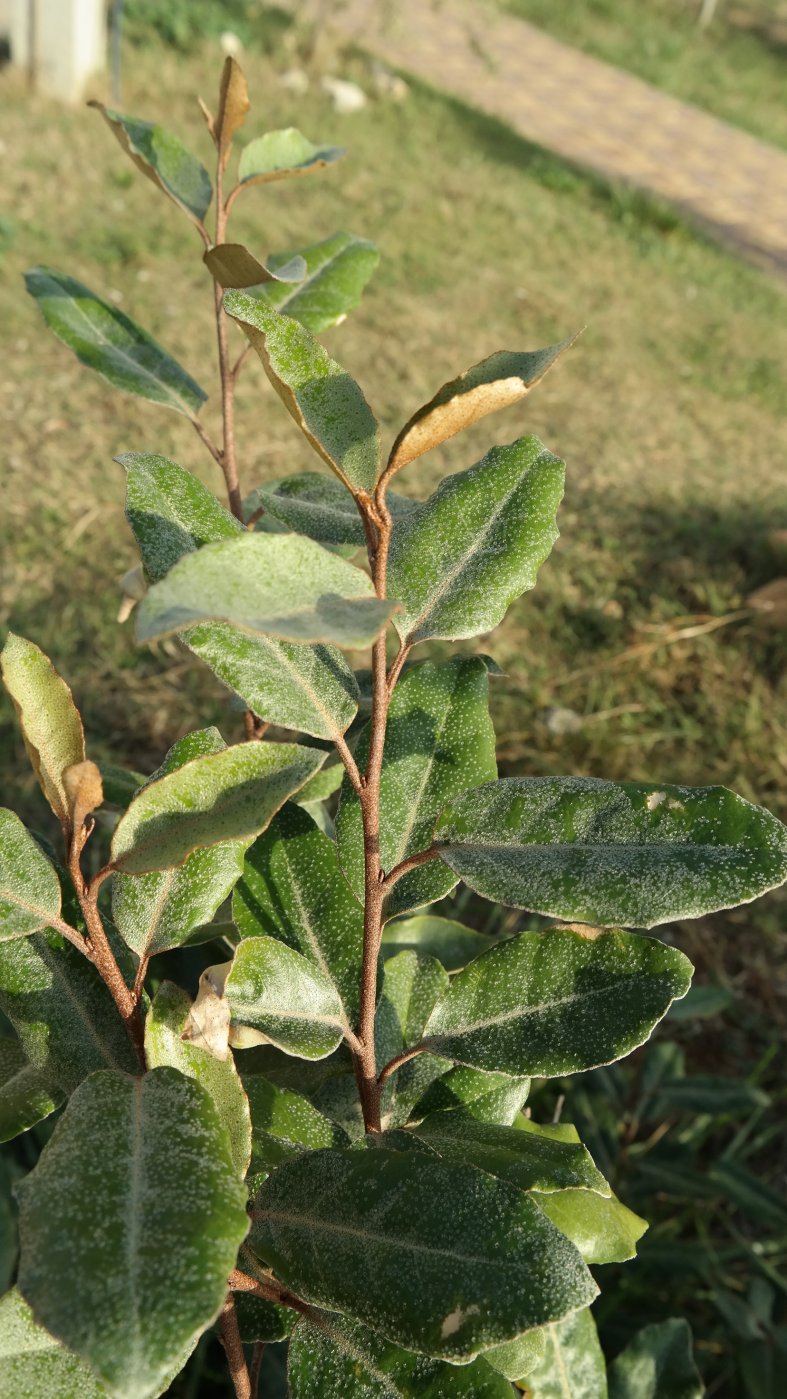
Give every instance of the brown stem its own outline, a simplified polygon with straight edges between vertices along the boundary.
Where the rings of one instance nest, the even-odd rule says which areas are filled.
[[[307,1304],[272,1277],[264,1279],[256,1278],[235,1268],[229,1275],[229,1287],[233,1291],[250,1293],[263,1299],[291,1309],[308,1316],[311,1310]]]
[[[347,773],[348,778],[354,790],[359,796],[364,785],[364,780],[358,769],[354,756],[343,736],[339,735],[335,738],[334,745]]]
[[[147,1070],[144,1048],[144,1029],[134,994],[127,986],[105,933],[98,905],[98,893],[103,880],[112,872],[109,866],[103,868],[88,885],[82,874],[80,858],[87,834],[82,830],[74,833],[69,854],[69,870],[80,905],[88,935],[89,955],[112,996],[138,1058],[142,1072]]]
[[[150,961],[150,957],[145,953],[140,959],[136,974],[132,993],[135,1003],[138,1004],[142,995],[145,979]]]
[[[243,517],[242,502],[237,465],[235,435],[235,407],[234,396],[236,371],[239,367],[239,362],[234,368],[230,363],[227,318],[223,308],[223,291],[219,283],[214,281],[214,302],[217,336],[218,357],[221,387],[223,437],[222,446],[218,454],[201,430],[197,420],[192,420],[223,471],[231,510],[240,521]],[[230,201],[225,204],[223,193],[224,161],[219,151],[217,163],[215,196],[216,206],[215,245],[225,242]]]
[[[404,859],[390,871],[385,877],[382,884],[383,894],[387,894],[396,882],[412,870],[438,857],[440,852],[434,846],[426,850],[417,853]]]
[[[251,1399],[252,1393],[251,1382],[243,1348],[234,1300],[230,1291],[227,1297],[219,1319],[219,1335],[226,1354],[229,1368],[237,1399]]]
[[[426,1045],[422,1043],[405,1050],[386,1064],[380,1073],[378,1079],[378,1084],[381,1089],[386,1081],[393,1073],[407,1062],[425,1051]]]
[[[250,1370],[251,1399],[258,1399],[260,1377],[262,1364],[265,1352],[265,1342],[257,1342],[254,1346],[252,1354],[252,1359]]]
[[[210,435],[207,431],[199,418],[195,416],[190,419],[195,430],[213,458],[223,471],[222,453],[219,446],[215,443]]]
[[[48,926],[59,933],[70,942],[90,960],[93,960],[91,947],[85,938],[69,924],[58,917],[50,919]]]

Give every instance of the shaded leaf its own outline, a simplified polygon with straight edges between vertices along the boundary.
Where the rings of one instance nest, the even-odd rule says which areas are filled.
[[[149,1069],[169,1065],[200,1084],[210,1096],[228,1135],[233,1165],[240,1180],[245,1176],[251,1157],[251,1120],[248,1100],[231,1055],[222,1061],[211,1054],[184,1041],[183,1034],[191,1007],[191,1001],[186,992],[166,980],[159,987],[147,1015],[145,1025],[145,1052]]]
[[[207,249],[203,255],[203,261],[218,284],[223,288],[243,289],[271,282],[278,284],[282,283],[301,282],[306,273],[306,264],[302,257],[294,256],[275,271],[259,262],[244,245],[235,243],[223,243]]]
[[[384,969],[381,992],[375,1014],[375,1048],[378,1071],[403,1051],[419,1042],[425,1025],[435,1005],[448,987],[448,974],[436,959],[406,950],[389,960]],[[397,1069],[384,1085],[381,1100],[381,1118],[383,1128],[395,1127],[408,1119],[413,1106],[422,1096],[431,1081],[446,1071],[450,1062],[429,1054],[418,1056]]]
[[[308,539],[292,534],[278,535],[255,533],[210,545],[184,556],[161,581],[151,588],[137,610],[137,636],[140,641],[156,639],[209,620],[227,621],[242,631],[297,642],[327,642],[351,648],[369,647],[396,608],[396,603],[378,599],[367,574]]]
[[[87,1365],[63,1346],[42,1327],[38,1325],[26,1301],[16,1288],[0,1297],[0,1399],[86,1399],[110,1399],[109,1392]]]
[[[363,914],[340,870],[335,845],[315,824],[309,814],[290,803],[284,806],[246,856],[242,877],[233,895],[233,919],[243,939],[259,935],[276,937],[309,959],[334,986],[343,1006],[342,1018],[345,1027],[352,1027],[357,1020],[363,944]]]
[[[257,1342],[268,1344],[284,1339],[290,1334],[297,1319],[297,1313],[290,1309],[273,1303],[249,1293],[238,1292],[234,1296],[235,1307],[242,1341],[246,1344],[253,1344]],[[264,1386],[264,1379],[259,1387],[264,1399],[272,1399],[271,1391]],[[288,1399],[284,1390],[284,1399]]]
[[[427,914],[388,923],[383,932],[381,956],[386,961],[404,949],[410,949],[437,958],[449,972],[458,970],[473,958],[492,946],[494,941],[489,935],[480,933],[453,920]]]
[[[430,1114],[452,1113],[467,1114],[481,1121],[511,1126],[527,1100],[530,1089],[530,1079],[483,1071],[462,1066],[456,1066],[432,1083],[414,1106],[411,1115],[411,1120],[421,1119]]]
[[[49,1087],[42,1071],[31,1065],[18,1041],[0,1037],[0,1143],[11,1140],[50,1115],[62,1102],[65,1095],[55,1087]],[[0,1292],[4,1288],[0,1280]]]
[[[454,1366],[404,1351],[363,1326],[333,1314],[317,1313],[313,1319],[300,1319],[291,1339],[288,1366],[289,1392],[293,1399],[511,1399],[511,1387],[480,1358],[467,1366]]]
[[[654,940],[619,931],[589,937],[575,931],[554,929],[543,933],[524,933],[498,944],[455,975],[443,1000],[437,1006],[425,1029],[424,1042],[428,1050],[477,1068],[544,1077],[561,1076],[615,1061],[645,1041],[674,998],[686,993],[693,968],[683,954]]]
[[[285,1283],[314,1305],[348,1313],[402,1346],[461,1362],[471,1358],[483,1347],[510,1340],[523,1331],[591,1301],[597,1289],[579,1255],[523,1192],[472,1168],[448,1166],[416,1152],[377,1151],[315,1152],[282,1166],[262,1186],[253,1207],[251,1245]]]
[[[298,321],[315,335],[339,323],[359,304],[363,292],[379,262],[379,251],[373,243],[346,232],[338,232],[330,238],[292,253],[272,255],[268,261],[268,267],[279,279],[278,283],[269,279],[254,292],[255,296]],[[297,260],[304,264],[304,274],[297,285],[290,288],[279,284],[284,280],[284,270]]]
[[[322,751],[293,744],[261,743],[254,740],[196,758],[148,784],[135,797],[115,828],[111,852],[112,867],[126,873],[137,874],[176,867],[193,851],[231,840],[240,840],[259,834],[283,803],[319,768],[327,755]]]
[[[473,1165],[525,1190],[565,1192],[570,1186],[609,1197],[610,1187],[596,1167],[587,1149],[581,1144],[574,1128],[568,1125],[540,1125],[524,1118],[513,1127],[480,1121],[469,1113],[437,1112],[426,1117],[416,1129],[418,1135],[428,1142],[442,1158],[452,1163]]]
[[[642,1328],[609,1368],[609,1399],[701,1399],[705,1389],[693,1360],[690,1328],[684,1319],[672,1319]]]
[[[141,172],[165,193],[197,223],[201,223],[211,202],[212,188],[208,173],[198,160],[188,152],[179,139],[160,125],[124,115],[95,100],[87,104],[99,110],[121,146]]]
[[[389,710],[380,787],[381,838],[380,857],[384,870],[389,871],[406,857],[431,846],[434,821],[450,796],[496,773],[494,732],[488,710],[488,674],[481,659],[458,658],[443,664],[424,662],[405,671],[393,693]],[[346,779],[335,824],[339,856],[345,873],[359,900],[363,898],[364,878],[362,822],[360,801]],[[405,875],[394,887],[385,904],[388,917],[434,901],[450,891],[457,879],[441,861],[435,860]],[[369,756],[369,726],[360,735],[355,756],[362,771]]]
[[[607,1382],[605,1362],[598,1339],[595,1323],[589,1308],[584,1308],[545,1328],[545,1347],[541,1358],[522,1379],[527,1381],[527,1394],[534,1399],[607,1399]]]
[[[534,1328],[514,1340],[503,1345],[491,1348],[484,1352],[484,1359],[489,1366],[510,1380],[520,1379],[541,1362],[546,1345],[545,1328]]]
[[[25,274],[27,290],[34,297],[47,324],[84,364],[93,369],[113,386],[123,391],[175,410],[190,418],[194,417],[206,399],[205,393],[178,363],[144,330],[115,306],[103,300],[75,279],[45,267],[37,267]]]
[[[36,1167],[18,1186],[21,1251],[19,1287],[38,1321],[94,1369],[118,1399],[142,1399],[157,1392],[172,1366],[217,1315],[226,1295],[226,1280],[247,1229],[243,1187],[232,1163],[227,1135],[209,1095],[197,1083],[170,1068],[158,1068],[140,1078],[109,1072],[96,1073],[77,1089]]]
[[[358,385],[326,352],[305,327],[246,293],[231,290],[224,295],[224,307],[239,323],[260,357],[271,382],[293,418],[322,459],[332,468],[351,492],[372,491],[377,478],[379,463],[379,435],[376,422]]]
[[[100,767],[105,803],[124,811],[138,790],[148,780],[144,774],[109,763],[102,763]]]
[[[206,849],[195,850],[180,866],[160,872],[138,875],[114,874],[112,881],[112,914],[115,925],[127,944],[140,956],[151,956],[184,943],[195,928],[210,922],[242,873],[245,852],[253,838],[251,834],[242,840],[227,841]],[[163,764],[149,781],[156,781],[200,756],[223,751],[227,748],[216,729],[206,729],[186,736],[171,748]]]
[[[56,871],[36,841],[13,812],[0,808],[0,941],[35,932],[59,916],[61,907],[61,891]]]
[[[573,343],[574,337],[558,344],[535,352],[499,352],[482,361],[442,387],[430,401],[416,412],[401,431],[391,451],[387,472],[392,474],[488,414],[510,405],[522,398],[541,380],[554,362]]]
[[[15,1274],[18,1252],[18,1239],[16,1210],[12,1195],[13,1181],[19,1172],[5,1154],[0,1154],[0,1299],[11,1285]],[[3,1358],[3,1325],[8,1325],[8,1317],[3,1317],[3,1302],[0,1300],[0,1358]],[[0,1397],[2,1394],[3,1370],[0,1366]]]
[[[493,900],[571,921],[650,928],[669,921],[692,918],[753,899],[787,879],[787,830],[774,816],[722,787],[694,788],[611,782],[587,778],[513,778],[487,784],[452,801],[438,821],[435,837],[442,858],[477,892]]]
[[[695,1075],[690,1077],[664,1080],[658,1086],[656,1101],[648,1105],[648,1115],[660,1119],[677,1111],[718,1116],[724,1114],[743,1115],[769,1106],[771,1101],[768,1095],[761,1089],[741,1079],[723,1077],[711,1075]]]
[[[244,502],[247,519],[261,508],[291,529],[323,544],[364,547],[365,539],[362,518],[353,498],[338,480],[317,472],[303,472],[255,489]],[[419,506],[417,502],[393,493],[386,498],[393,519],[400,519]]]
[[[277,1086],[259,1074],[244,1076],[243,1082],[250,1108],[252,1127],[252,1171],[271,1170],[307,1151],[328,1147],[338,1148],[349,1145],[349,1139],[342,1129],[319,1112],[307,1098],[291,1090]]]
[[[411,644],[428,638],[461,639],[492,630],[502,619],[510,603],[535,584],[539,567],[547,558],[558,535],[555,519],[564,488],[565,465],[534,437],[525,437],[510,445],[492,448],[476,466],[445,479],[431,498],[398,521],[392,535],[388,589],[404,608],[395,620],[398,632]]]
[[[317,147],[295,128],[291,127],[266,133],[250,142],[241,153],[238,169],[238,177],[241,184],[246,185],[268,182],[316,171],[337,160],[346,153],[343,148],[326,146]]]
[[[626,1261],[636,1256],[636,1244],[648,1228],[647,1221],[639,1217],[614,1196],[605,1197],[590,1190],[577,1188],[557,1191],[551,1194],[534,1193],[534,1198],[553,1223],[573,1242],[588,1264],[601,1264]]]
[[[342,1005],[334,985],[318,967],[280,941],[269,937],[251,937],[239,943],[226,980],[225,991],[233,1021],[258,1031],[272,1044],[289,1054],[306,1059],[321,1059],[332,1053],[342,1040],[344,1027]]]
[[[126,515],[140,549],[146,574],[152,582],[159,582],[183,555],[199,549],[204,545],[241,534],[244,527],[195,476],[163,456],[146,453],[128,453],[115,458],[127,472]]]
[[[213,125],[214,138],[222,160],[222,164],[226,165],[234,135],[244,125],[250,106],[247,83],[242,70],[234,58],[229,55],[225,60],[220,86],[218,110]]]
[[[49,659],[34,643],[9,631],[0,659],[3,682],[17,713],[27,753],[46,799],[63,827],[70,828],[71,807],[63,778],[64,769],[85,759],[85,742],[81,719],[70,690]]]
[[[40,1074],[53,1098],[70,1094],[88,1074],[105,1067],[136,1073],[139,1064],[111,996],[95,968],[78,949],[50,930],[0,944],[0,1007],[11,1022],[29,1062]]]

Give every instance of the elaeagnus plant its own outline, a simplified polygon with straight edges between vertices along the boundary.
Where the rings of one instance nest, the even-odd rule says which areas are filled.
[[[163,1393],[208,1328],[218,1326],[237,1396],[255,1394],[264,1343],[289,1339],[287,1381],[292,1399],[512,1399],[515,1387],[536,1398],[687,1399],[702,1392],[683,1321],[645,1328],[606,1372],[590,1309],[599,1289],[589,1266],[631,1258],[646,1224],[617,1199],[570,1124],[541,1123],[524,1110],[531,1082],[611,1064],[642,1044],[692,979],[688,959],[648,930],[751,900],[787,879],[787,831],[773,816],[726,790],[561,777],[498,777],[487,695],[494,664],[470,647],[435,661],[423,644],[485,637],[534,581],[555,540],[564,464],[532,435],[495,448],[420,501],[395,489],[410,464],[488,414],[520,403],[567,347],[496,353],[443,386],[403,427],[386,456],[362,389],[314,337],[354,307],[378,257],[369,242],[346,234],[264,261],[228,237],[230,212],[251,186],[313,173],[342,154],[286,129],[245,144],[231,185],[228,161],[250,104],[240,68],[227,60],[215,116],[202,107],[217,153],[215,180],[165,129],[103,108],[105,120],[137,167],[180,207],[196,229],[215,298],[223,435],[216,443],[201,422],[202,388],[132,320],[66,275],[38,267],[27,284],[54,333],[113,385],[185,414],[225,475],[228,510],[184,467],[151,453],[125,455],[128,517],[145,571],[135,618],[140,642],[175,636],[239,698],[246,712],[244,741],[228,743],[214,727],[182,737],[148,778],[93,762],[69,688],[34,642],[9,634],[1,667],[37,778],[64,834],[60,857],[7,810],[0,813],[0,1005],[14,1033],[0,1040],[0,1127],[6,1140],[60,1113],[36,1164],[17,1184],[20,1250],[16,1285],[0,1300],[0,1395],[144,1399]],[[251,349],[313,452],[315,469],[243,492],[234,430],[234,385]],[[556,922],[497,940],[428,910],[462,882],[482,898]],[[196,999],[156,972],[159,954],[202,943],[206,965]],[[355,672],[346,657],[369,649],[372,665]]]

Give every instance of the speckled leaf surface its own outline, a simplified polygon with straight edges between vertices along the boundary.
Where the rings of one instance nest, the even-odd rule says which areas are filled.
[[[194,850],[258,835],[283,803],[319,768],[327,755],[323,751],[294,744],[264,743],[251,741],[195,758],[143,788],[130,804],[114,831],[111,853],[113,867],[125,873],[139,874],[176,867]]]
[[[69,824],[71,805],[62,779],[66,768],[85,760],[85,742],[81,719],[67,684],[54,668],[50,660],[33,642],[9,632],[0,657],[0,668],[4,685],[12,701],[21,727],[27,753],[45,797],[61,824]]]
[[[238,168],[238,179],[243,184],[265,183],[270,181],[314,172],[341,158],[345,153],[344,148],[315,145],[296,128],[291,127],[268,132],[248,143],[241,152]]]
[[[248,1101],[232,1056],[222,1061],[206,1050],[184,1041],[182,1037],[191,1007],[191,1001],[187,993],[173,983],[166,981],[159,986],[145,1021],[145,1052],[149,1069],[169,1065],[200,1084],[210,1095],[228,1135],[233,1163],[239,1180],[245,1176],[251,1157],[251,1119]]]
[[[75,279],[47,267],[36,267],[25,275],[27,290],[34,297],[48,326],[75,354],[82,363],[93,369],[115,388],[177,411],[188,417],[195,417],[207,395],[184,369],[140,326],[111,303],[105,301]]]
[[[573,340],[569,339],[556,345],[532,352],[497,352],[444,385],[433,398],[412,416],[398,435],[390,455],[388,470],[393,473],[490,413],[511,405],[525,396],[542,378]]]
[[[15,1275],[18,1253],[17,1212],[12,1196],[13,1183],[19,1172],[9,1158],[9,1154],[0,1154],[0,1297],[10,1287]]]
[[[274,282],[258,287],[254,295],[280,311],[294,318],[315,335],[339,323],[359,304],[364,289],[379,263],[379,251],[373,243],[346,232],[340,232],[325,240],[297,251],[271,256],[268,260],[269,270],[279,273],[290,264],[294,256],[299,256],[305,264],[305,275],[298,284],[290,287]]]
[[[19,1042],[3,1036],[0,1040],[0,1143],[11,1140],[50,1115],[62,1102],[65,1095],[54,1086],[50,1086],[42,1072],[30,1064]]]
[[[260,634],[287,641],[329,643],[352,648],[369,647],[396,607],[395,603],[376,598],[369,575],[309,539],[293,534],[253,533],[211,545],[184,556],[161,581],[148,590],[137,611],[137,639],[153,640],[206,621],[226,621],[247,633]]]
[[[437,823],[435,838],[442,857],[474,890],[489,899],[571,921],[649,929],[665,922],[694,917],[752,900],[787,879],[787,828],[769,813],[722,787],[694,788],[604,781],[588,778],[512,778],[478,788],[450,803]]]
[[[605,1197],[586,1189],[576,1188],[556,1191],[552,1194],[534,1194],[534,1198],[550,1219],[576,1246],[588,1264],[601,1264],[626,1261],[636,1256],[636,1244],[648,1227],[647,1222],[638,1216],[614,1196]]]
[[[493,945],[494,939],[450,919],[428,914],[397,920],[386,925],[383,932],[381,955],[385,960],[408,948],[438,959],[449,972],[457,970]]]
[[[404,1351],[363,1326],[336,1315],[324,1313],[298,1322],[291,1340],[288,1361],[289,1391],[292,1399],[512,1399],[510,1386],[481,1359],[460,1367]]]
[[[446,478],[432,497],[396,523],[391,542],[388,590],[404,607],[395,620],[400,635],[411,643],[430,638],[461,639],[492,630],[502,619],[510,603],[535,584],[539,567],[547,558],[558,535],[555,519],[564,489],[564,465],[534,437],[525,437],[507,446],[493,447],[475,467]]]
[[[225,986],[225,993],[234,1022],[261,1032],[269,1042],[286,1053],[305,1059],[322,1059],[331,1054],[342,1040],[344,1024],[343,1007],[334,983],[316,965],[282,942],[270,937],[251,937],[239,943]]]
[[[133,1073],[138,1069],[137,1060],[114,1003],[96,969],[79,950],[50,930],[0,944],[0,1008],[8,1017],[32,1066],[40,1071],[48,1090],[55,1096],[70,1094],[86,1076],[99,1069],[111,1068]]]
[[[318,737],[334,738],[348,727],[357,712],[358,691],[354,676],[340,652],[330,647],[296,645],[263,637],[252,637],[223,623],[210,623],[190,629],[182,638],[193,652],[260,717]],[[184,554],[242,532],[242,526],[195,477],[164,457],[138,454],[118,458],[128,471],[126,514],[141,551],[146,573],[153,582],[159,581]]]
[[[37,843],[14,813],[0,808],[0,941],[38,931],[61,913],[61,894],[59,882],[54,868]]]
[[[527,1394],[534,1399],[607,1399],[607,1383],[605,1362],[598,1339],[595,1323],[589,1308],[584,1308],[545,1329],[545,1346],[541,1358],[521,1379],[527,1381]]]
[[[448,987],[448,974],[436,959],[405,949],[385,964],[375,1019],[375,1048],[378,1071],[404,1050],[418,1043],[431,1012]],[[449,1067],[450,1061],[426,1054],[410,1060],[389,1077],[383,1089],[381,1101],[381,1119],[384,1128],[391,1128],[407,1121],[413,1106],[423,1095],[429,1084]]]
[[[540,1362],[546,1345],[545,1328],[536,1328],[501,1346],[491,1348],[484,1352],[484,1359],[489,1366],[510,1380],[517,1380],[526,1374]]]
[[[571,1140],[560,1127],[542,1126],[525,1119],[515,1127],[482,1122],[468,1114],[438,1112],[425,1118],[417,1128],[417,1134],[431,1145],[443,1159],[450,1163],[473,1165],[524,1190],[536,1190],[546,1193],[576,1187],[578,1193],[593,1192],[610,1196],[610,1187],[594,1164],[588,1151],[575,1136]]]
[[[249,1074],[243,1081],[250,1108],[252,1127],[252,1171],[271,1170],[307,1151],[323,1148],[339,1148],[349,1145],[349,1139],[341,1128],[318,1111],[308,1099],[297,1092],[278,1086],[259,1074]]]
[[[336,478],[316,472],[304,472],[255,489],[243,504],[248,518],[260,507],[291,529],[323,544],[364,547],[365,539],[362,520],[353,498]],[[401,519],[418,507],[418,502],[390,492],[386,498],[393,519]]]
[[[270,380],[293,418],[317,452],[351,491],[371,491],[376,481],[379,467],[379,434],[376,421],[358,385],[327,353],[306,328],[290,317],[243,292],[232,291],[225,294],[224,307],[237,320],[260,357]]]
[[[530,1089],[530,1078],[518,1077],[455,1065],[451,1070],[434,1081],[413,1107],[410,1120],[417,1121],[431,1114],[453,1113],[469,1115],[481,1121],[511,1126],[527,1100]]]
[[[119,933],[138,956],[150,956],[183,944],[194,929],[210,922],[240,876],[245,852],[254,837],[248,835],[244,840],[227,842],[192,852],[182,865],[164,871],[140,875],[115,874],[112,878],[112,916]],[[151,782],[177,770],[197,757],[224,751],[226,747],[217,729],[196,731],[173,745],[160,769],[152,777]]]
[[[232,1161],[228,1137],[209,1094],[194,1081],[169,1067],[153,1070],[140,1079],[107,1071],[95,1074],[77,1089],[34,1170],[19,1185],[21,1260],[18,1285],[38,1321],[91,1366],[118,1399],[148,1399],[184,1352],[215,1318],[226,1296],[226,1280],[248,1227],[244,1189]]]
[[[106,107],[100,102],[94,101],[89,104],[99,110],[121,146],[141,172],[165,193],[197,223],[203,220],[212,199],[212,187],[208,173],[198,160],[185,148],[179,139],[160,125],[128,116]]]
[[[71,1353],[42,1327],[38,1325],[27,1303],[15,1287],[0,1299],[0,1399],[53,1399],[110,1399],[110,1392],[83,1361]]]
[[[407,856],[430,847],[435,819],[451,796],[496,773],[494,732],[488,710],[488,674],[482,659],[459,658],[443,664],[426,662],[405,671],[394,691],[389,711],[380,788],[381,838],[380,850],[382,866],[387,872]],[[336,824],[338,850],[343,869],[359,900],[363,898],[364,876],[361,808],[357,797],[347,780],[343,786]],[[392,890],[386,905],[387,916],[405,912],[445,896],[458,880],[442,862],[436,860],[405,875]],[[369,727],[360,736],[355,755],[362,771],[368,758]]]
[[[477,1068],[524,1075],[554,1077],[612,1063],[646,1040],[673,1000],[686,993],[693,969],[684,954],[653,939],[617,930],[589,937],[573,930],[554,929],[544,933],[524,933],[498,944],[455,975],[448,991],[431,1016],[423,1037],[429,1051]]]
[[[304,956],[333,984],[342,1004],[343,1025],[352,1028],[357,1020],[363,944],[363,914],[340,870],[335,844],[318,828],[308,813],[289,802],[247,853],[242,876],[233,894],[233,919],[242,937],[275,936]]]
[[[597,1289],[578,1253],[521,1191],[472,1168],[448,1166],[416,1152],[381,1151],[317,1152],[283,1166],[264,1183],[253,1205],[251,1245],[284,1282],[313,1304],[342,1312],[374,1328],[396,1344],[449,1360],[466,1361],[484,1347],[499,1343],[591,1301]]]
[[[693,1359],[691,1333],[688,1323],[682,1319],[670,1319],[641,1329],[609,1368],[609,1399],[702,1399],[705,1389]]]

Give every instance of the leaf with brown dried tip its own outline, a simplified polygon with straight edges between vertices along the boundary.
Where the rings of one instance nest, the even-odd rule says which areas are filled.
[[[236,243],[223,243],[206,250],[202,259],[217,283],[224,289],[243,289],[271,282],[301,282],[308,271],[303,257],[295,256],[277,270],[272,271],[259,261],[244,245]]]
[[[212,198],[212,188],[209,175],[200,162],[183,145],[178,138],[159,125],[131,117],[106,107],[103,103],[93,99],[88,105],[100,111],[122,148],[141,172],[188,214],[197,225],[201,225]]]
[[[576,335],[555,345],[533,352],[498,352],[470,368],[455,379],[445,384],[429,402],[417,410],[400,432],[392,448],[385,474],[388,479],[411,462],[489,414],[519,401],[540,381],[555,362],[577,339]]]
[[[35,644],[9,632],[0,660],[3,681],[18,715],[27,752],[45,797],[64,829],[70,832],[72,805],[64,780],[65,769],[85,761],[85,744],[82,723],[70,690],[49,659]]]
[[[72,825],[75,832],[80,829],[89,815],[103,804],[103,790],[101,774],[96,764],[90,760],[85,760],[67,767],[63,773],[63,785],[70,804]]]
[[[226,166],[235,133],[245,122],[250,106],[247,83],[242,70],[234,58],[228,56],[224,65],[220,87],[219,106],[212,133],[221,157],[222,167]]]

